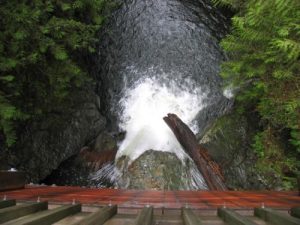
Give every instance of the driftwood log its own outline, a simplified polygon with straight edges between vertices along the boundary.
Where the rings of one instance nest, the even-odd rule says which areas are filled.
[[[179,142],[185,151],[194,161],[198,169],[201,173],[207,185],[210,190],[227,190],[221,170],[217,163],[212,160],[209,155],[206,149],[199,145],[196,138],[194,134],[190,129],[177,115],[173,114],[169,114],[163,118],[164,120],[173,132]]]

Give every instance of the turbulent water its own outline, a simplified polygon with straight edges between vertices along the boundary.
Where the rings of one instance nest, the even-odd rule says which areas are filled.
[[[197,132],[197,127],[193,121],[198,112],[204,107],[203,100],[206,94],[198,87],[193,90],[189,90],[189,83],[178,85],[178,83],[172,80],[167,83],[160,82],[159,78],[149,76],[150,71],[146,71],[148,77],[143,79],[138,80],[134,86],[127,90],[125,96],[121,99],[120,104],[123,109],[120,115],[121,121],[119,125],[121,129],[126,130],[126,138],[119,147],[118,156],[125,155],[129,155],[132,161],[145,151],[151,149],[156,149],[164,151],[174,152],[180,158],[184,158],[184,153],[181,148],[174,135],[165,123],[162,118],[170,112],[175,113]]]
[[[153,0],[125,0],[121,6],[113,15],[104,32],[99,53],[99,68],[98,72],[99,88],[102,103],[101,107],[109,121],[112,128],[126,131],[126,138],[120,145],[118,156],[127,155],[134,159],[140,155],[146,150],[153,149],[174,152],[180,158],[184,158],[185,154],[162,118],[168,113],[175,113],[197,133],[201,133],[209,123],[224,112],[230,105],[221,88],[222,82],[218,75],[220,64],[224,57],[218,43],[227,30],[225,17],[211,5],[209,1]]]

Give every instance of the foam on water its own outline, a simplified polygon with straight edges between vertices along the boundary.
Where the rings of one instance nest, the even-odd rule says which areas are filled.
[[[115,163],[106,163],[106,164],[102,166],[99,170],[91,174],[90,173],[89,179],[93,180],[94,181],[98,181],[96,188],[103,188],[107,187],[107,181],[112,184],[115,184],[118,179],[120,179],[121,174],[120,173],[116,168],[114,164]]]
[[[169,113],[175,113],[196,133],[198,128],[193,120],[197,114],[204,106],[203,101],[206,95],[199,87],[193,88],[192,82],[186,79],[181,82],[169,80],[167,84],[158,78],[152,77],[139,80],[130,88],[126,89],[125,95],[120,102],[123,110],[120,114],[121,119],[120,128],[126,131],[126,139],[120,144],[117,158],[123,155],[127,155],[133,160],[147,150],[151,149],[155,150],[173,152],[182,160],[186,155],[172,132],[162,118]]]
[[[223,90],[223,94],[227,99],[231,99],[234,98],[235,93],[234,95],[235,88],[231,86],[229,86]]]

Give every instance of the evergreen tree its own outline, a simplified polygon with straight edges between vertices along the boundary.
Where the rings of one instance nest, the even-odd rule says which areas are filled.
[[[285,188],[290,188],[295,185],[295,177],[299,170],[300,137],[300,15],[300,0],[212,0],[217,4],[230,7],[237,13],[232,19],[232,29],[230,34],[222,41],[221,45],[227,53],[230,59],[222,64],[222,75],[227,83],[240,87],[240,91],[236,97],[243,112],[247,109],[255,109],[261,117],[261,132],[256,135],[253,146],[259,158],[257,165],[260,171],[265,172],[265,178],[280,177],[284,182]],[[284,139],[289,139],[292,146],[284,146]]]
[[[75,92],[83,84],[90,81],[86,66],[83,65],[81,56],[94,52],[97,39],[96,34],[113,4],[112,0],[78,0],[74,1],[66,0],[57,1],[53,0],[11,0],[0,2],[0,126],[0,135],[5,137],[6,146],[10,146],[16,142],[16,126],[20,121],[44,117],[58,108],[62,108],[70,95]]]

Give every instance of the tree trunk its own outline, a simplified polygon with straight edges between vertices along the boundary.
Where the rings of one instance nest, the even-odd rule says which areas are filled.
[[[212,160],[209,155],[206,149],[198,144],[197,140],[194,134],[185,123],[181,121],[181,120],[177,115],[173,114],[169,114],[163,118],[164,120],[173,132],[179,142],[185,151],[194,161],[206,182],[207,185],[210,190],[227,190],[224,181],[220,168],[217,163]]]

